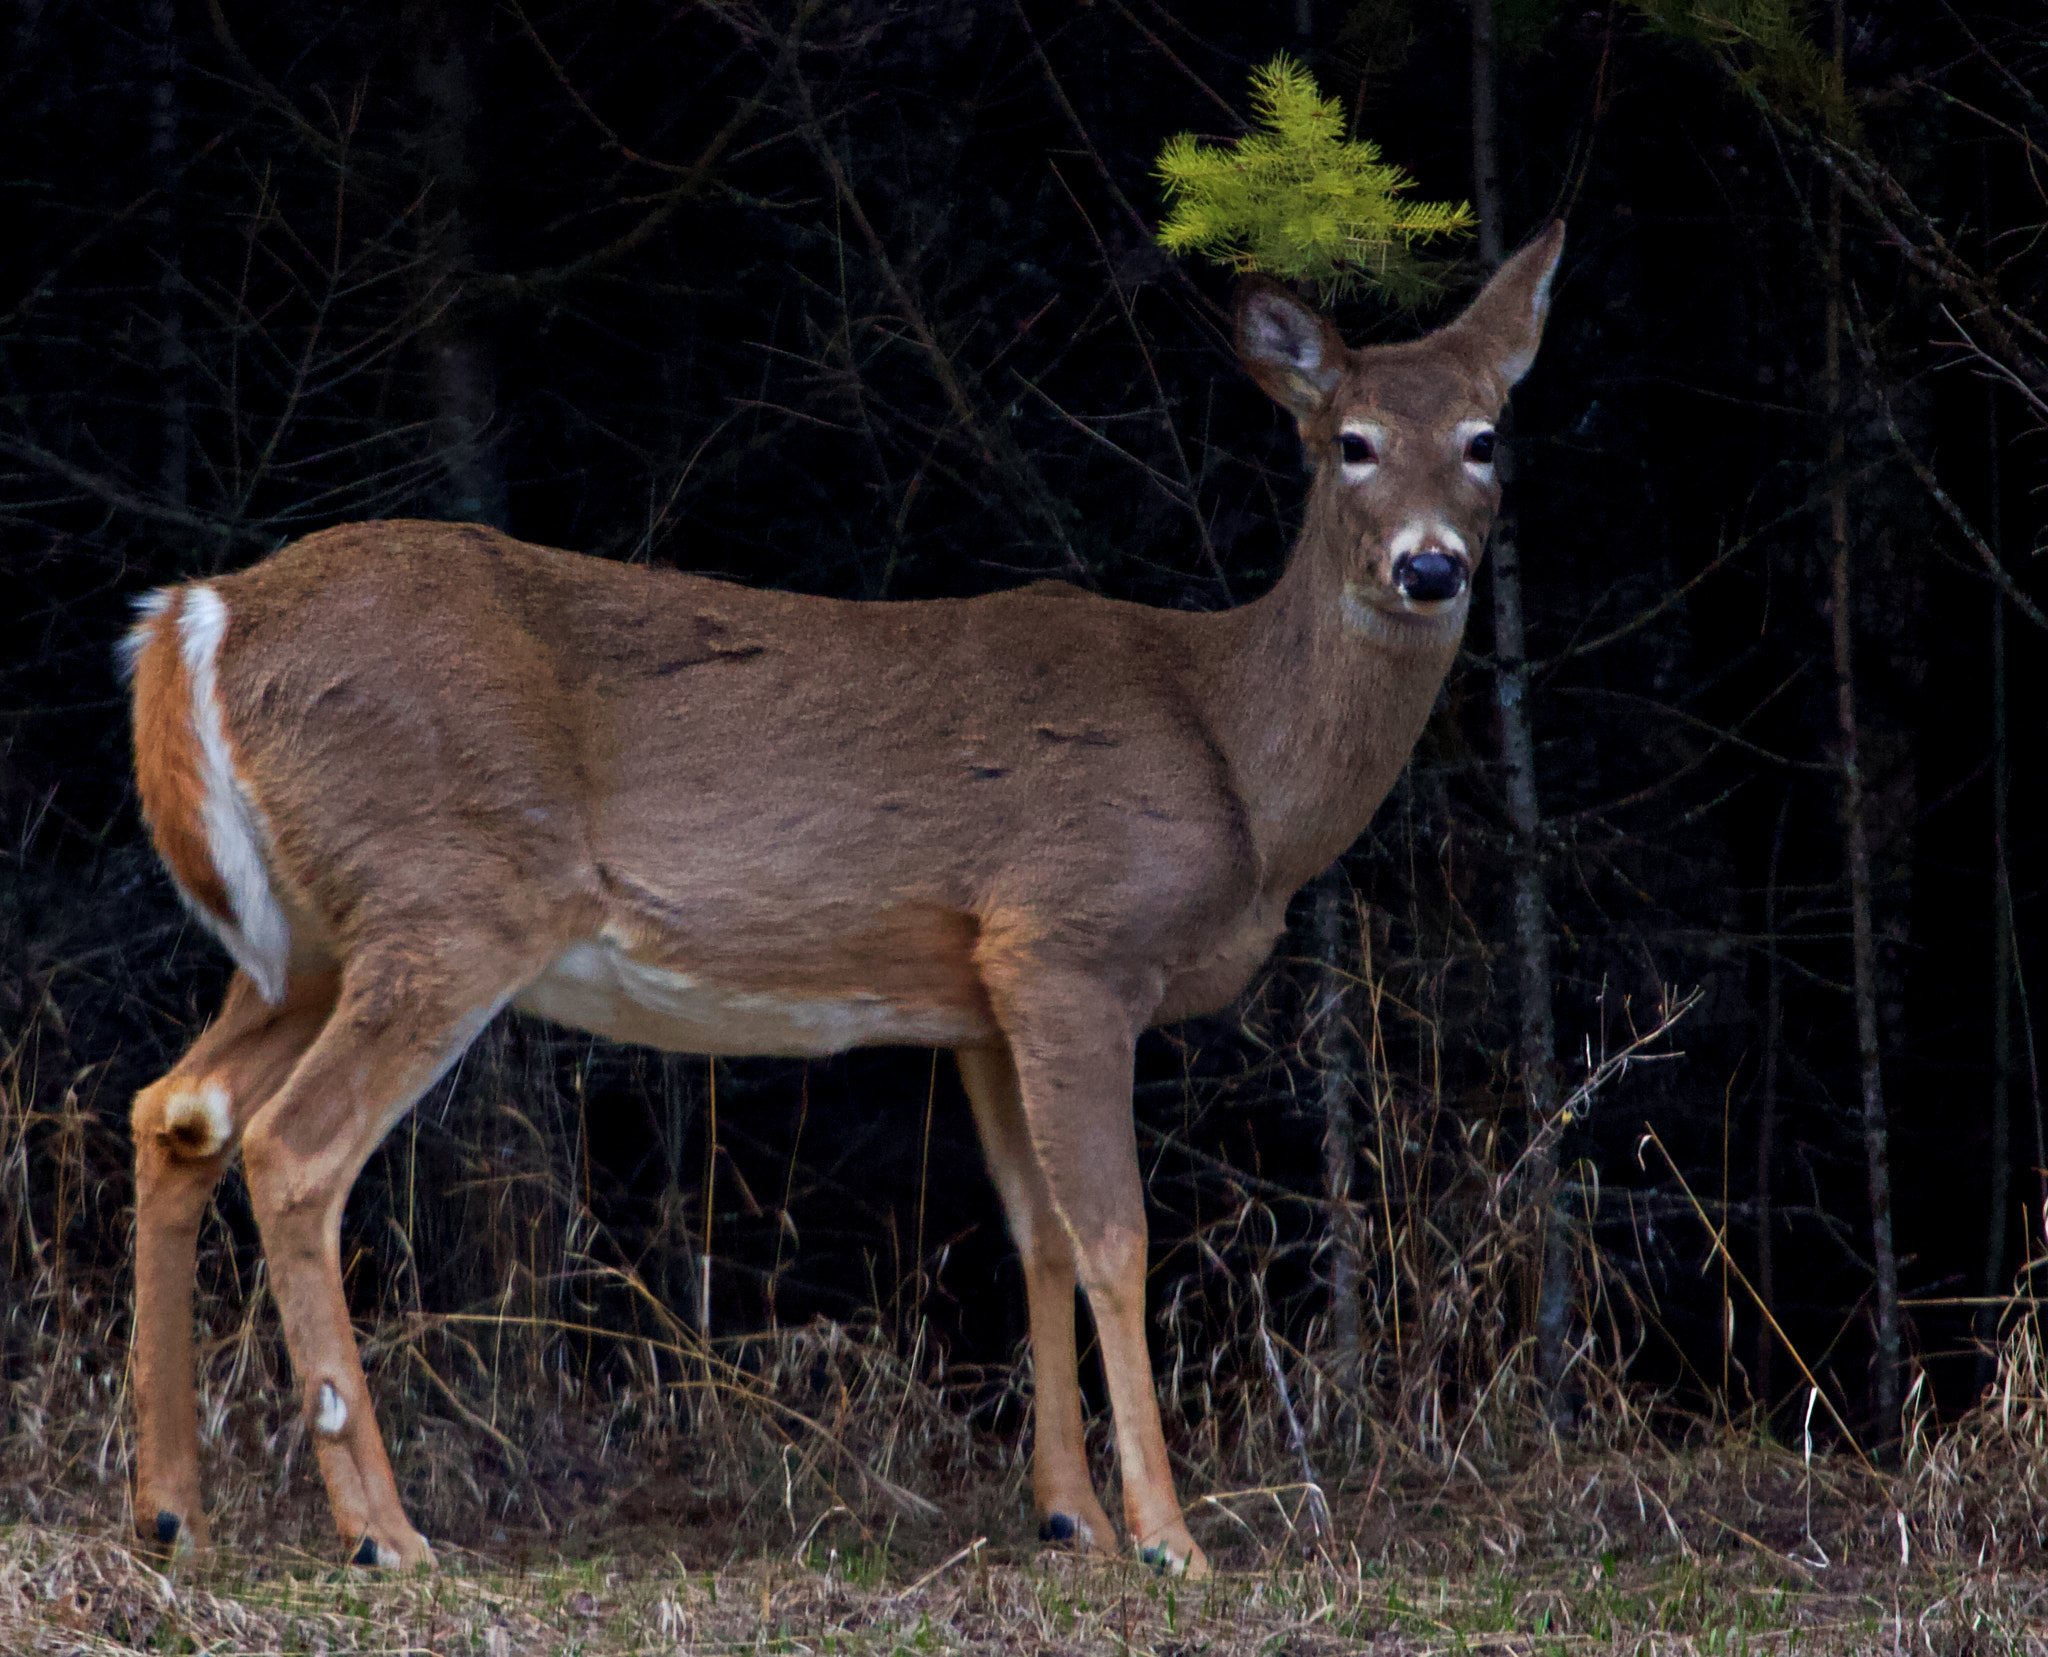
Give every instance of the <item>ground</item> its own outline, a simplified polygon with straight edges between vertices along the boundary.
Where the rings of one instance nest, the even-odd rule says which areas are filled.
[[[152,1558],[117,1539],[114,1525],[17,1523],[0,1532],[0,1651],[73,1652],[556,1654],[1012,1652],[1197,1654],[1486,1653],[2048,1653],[2048,1570],[1926,1559],[1865,1472],[1756,1448],[1722,1446],[1670,1456],[1551,1458],[1491,1481],[1404,1479],[1337,1492],[1330,1542],[1318,1550],[1284,1495],[1246,1491],[1225,1505],[1202,1504],[1223,1571],[1200,1585],[1032,1545],[1021,1512],[1004,1535],[966,1534],[931,1521],[876,1534],[850,1513],[827,1511],[775,1546],[751,1523],[724,1528],[703,1512],[687,1528],[641,1524],[630,1501],[595,1505],[555,1537],[503,1531],[486,1547],[444,1546],[436,1575],[396,1575],[341,1565],[301,1493],[276,1509],[283,1536],[267,1539],[244,1513],[235,1542],[188,1562]]]

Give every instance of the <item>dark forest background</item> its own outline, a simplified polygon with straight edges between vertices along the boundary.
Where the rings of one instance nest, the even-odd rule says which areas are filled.
[[[1546,1235],[1569,1290],[1557,1414],[1595,1417],[1621,1386],[1677,1420],[1756,1409],[1794,1431],[1810,1373],[1860,1431],[1886,1394],[1871,1151],[1887,1150],[1904,1384],[1951,1411],[1970,1402],[2043,1230],[2044,1119],[2035,1052],[2044,951],[2042,514],[2048,43],[2033,7],[1858,4],[1790,13],[1836,103],[1787,74],[1782,41],[1664,24],[1638,7],[1496,0],[1501,215],[1510,247],[1555,214],[1571,231],[1543,354],[1515,399],[1512,500],[1526,607],[1537,832],[1510,809],[1488,588],[1422,749],[1371,830],[1308,895],[1274,964],[1234,1014],[1146,1038],[1136,1103],[1154,1203],[1155,1302],[1177,1421],[1193,1420],[1270,1337],[1385,1410],[1476,1409],[1494,1376],[1534,1373]],[[1241,134],[1250,69],[1290,51],[1433,199],[1473,197],[1473,13],[1409,0],[718,3],[445,0],[363,5],[8,0],[0,73],[0,998],[6,1371],[19,1399],[58,1329],[98,1323],[111,1337],[87,1384],[118,1392],[129,1101],[211,1014],[227,963],[182,913],[137,820],[113,646],[148,586],[233,567],[332,522],[401,514],[484,521],[536,542],[853,599],[967,595],[1048,575],[1151,604],[1210,609],[1255,597],[1280,570],[1304,489],[1295,434],[1228,354],[1229,272],[1162,255],[1153,157],[1170,133]],[[662,1057],[506,1018],[391,1139],[352,1201],[344,1253],[362,1319],[520,1306],[558,1328],[534,1369],[623,1386],[648,1311],[632,1280],[715,1337],[825,1317],[866,1327],[953,1375],[1002,1374],[1023,1335],[1022,1291],[949,1060],[887,1050],[811,1064]],[[1555,1061],[1529,1088],[1511,899],[1519,858],[1545,890]],[[1406,337],[1449,316],[1482,277],[1473,247],[1434,249],[1441,303],[1412,313],[1354,297],[1336,311],[1353,342]],[[250,1291],[254,1228],[231,1181],[209,1234],[205,1279],[235,1305]],[[1699,997],[1651,1050],[1557,1118],[1557,1100],[1688,990]],[[1841,578],[1855,675],[1845,717],[1835,654]],[[1014,1430],[1013,1394],[989,1380],[986,1425]],[[1856,909],[1870,920],[1859,999]]]

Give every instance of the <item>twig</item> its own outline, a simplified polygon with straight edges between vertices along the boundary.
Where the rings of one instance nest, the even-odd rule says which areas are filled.
[[[1941,484],[1932,469],[1908,443],[1900,427],[1890,401],[1872,374],[1870,380],[1886,430],[1896,449],[1919,482],[1977,556],[1988,577],[2028,620],[2041,629],[2048,630],[2048,616],[2014,581],[2001,559]],[[1867,372],[1875,367],[1861,328],[1857,330],[1858,350]]]
[[[1290,1447],[1297,1462],[1306,1494],[1305,1505],[1311,1543],[1320,1550],[1326,1543],[1331,1531],[1329,1508],[1310,1457],[1306,1441],[1268,1326],[1263,1278],[1255,1273],[1250,1283],[1257,1308],[1257,1326],[1263,1362],[1277,1398]]]
[[[908,1585],[895,1596],[898,1603],[905,1601],[957,1563],[977,1553],[987,1542],[987,1536],[977,1536],[972,1542],[960,1548]]]
[[[0,434],[0,452],[67,481],[109,505],[149,520],[268,546],[276,536],[250,525],[209,518],[138,495],[37,445]]]
[[[1715,1254],[1726,1259],[1731,1275],[1757,1306],[1759,1313],[1775,1333],[1809,1385],[1815,1398],[1824,1403],[1860,1462],[1890,1501],[1891,1487],[1864,1450],[1851,1428],[1823,1389],[1800,1352],[1727,1249],[1725,1231],[1714,1226],[1656,1130],[1647,1126],[1639,1144],[1654,1144],[1711,1239],[1710,1264]]]

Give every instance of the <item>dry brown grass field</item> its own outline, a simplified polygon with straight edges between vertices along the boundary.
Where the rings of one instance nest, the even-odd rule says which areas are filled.
[[[410,1576],[340,1566],[261,1285],[241,1307],[213,1304],[202,1401],[216,1549],[175,1562],[129,1544],[127,1406],[116,1316],[75,1284],[66,1303],[48,1286],[9,1310],[14,1358],[0,1471],[0,1652],[395,1653],[994,1652],[1277,1653],[1392,1652],[2015,1652],[2048,1650],[2048,1577],[2039,1552],[2048,1505],[2048,1368],[2032,1321],[2016,1321],[1992,1392],[1960,1422],[1922,1421],[1891,1468],[1875,1466],[1816,1409],[1817,1446],[1773,1443],[1751,1423],[1652,1417],[1625,1388],[1594,1386],[1569,1440],[1540,1429],[1505,1370],[1487,1403],[1400,1415],[1385,1392],[1338,1387],[1313,1354],[1280,1348],[1278,1369],[1175,1432],[1197,1535],[1219,1570],[1193,1584],[1040,1546],[1031,1539],[1025,1442],[979,1425],[991,1390],[1023,1385],[1023,1375],[948,1377],[912,1342],[832,1324],[704,1345],[679,1324],[642,1343],[640,1383],[584,1381],[565,1360],[587,1331],[506,1313],[387,1319],[364,1340],[407,1499],[441,1554],[438,1574]]]
[[[550,1090],[544,1051],[524,1039],[487,1047],[437,1111],[456,1143],[517,1145],[433,1191],[408,1153],[373,1168],[345,1236],[361,1261],[386,1251],[357,1307],[364,1354],[406,1502],[440,1557],[436,1575],[382,1574],[339,1564],[259,1259],[234,1224],[232,1180],[202,1242],[199,1391],[214,1550],[173,1560],[132,1545],[122,1140],[74,1089],[38,1111],[25,1084],[0,1097],[0,1210],[8,1300],[0,1310],[0,1652],[612,1653],[1009,1651],[1175,1653],[2048,1651],[2048,1358],[2027,1307],[2009,1306],[1994,1385],[1966,1416],[1938,1420],[1915,1390],[1903,1445],[1867,1455],[1822,1389],[1771,1416],[1661,1394],[1629,1374],[1630,1331],[1653,1317],[1582,1235],[1571,1426],[1555,1433],[1535,1388],[1526,1310],[1540,1239],[1512,1143],[1456,1122],[1431,1089],[1398,1082],[1374,1040],[1362,1044],[1375,1184],[1339,1228],[1320,1217],[1307,1249],[1351,1236],[1360,1327],[1348,1356],[1331,1334],[1321,1266],[1284,1294],[1258,1176],[1216,1165],[1204,1194],[1202,1307],[1189,1309],[1185,1278],[1162,1285],[1157,1359],[1169,1437],[1215,1579],[1192,1584],[1038,1545],[1029,1508],[1026,1366],[951,1363],[919,1310],[929,1279],[881,1288],[867,1315],[703,1339],[688,1309],[653,1287],[689,1272],[629,1264],[574,1178],[576,1113]],[[1099,1483],[1114,1489],[1106,1415],[1091,1426]],[[518,1110],[535,1128],[512,1141],[479,1128]],[[1708,1204],[1688,1217],[1712,1241]]]
[[[870,1467],[870,1498],[839,1502],[809,1445],[723,1440],[661,1459],[589,1442],[576,1473],[530,1489],[534,1523],[494,1526],[443,1546],[437,1575],[395,1576],[341,1566],[303,1470],[222,1466],[224,1543],[203,1560],[173,1564],[126,1546],[124,1500],[89,1459],[37,1468],[13,1445],[9,1506],[40,1513],[0,1531],[0,1648],[12,1652],[402,1653],[993,1652],[1295,1653],[1376,1652],[2015,1652],[2048,1650],[2048,1584],[2032,1536],[1993,1539],[1997,1468],[1963,1469],[1987,1442],[1927,1444],[1897,1479],[1880,1479],[1836,1456],[1813,1461],[1733,1434],[1681,1450],[1561,1451],[1449,1470],[1383,1466],[1333,1482],[1329,1534],[1305,1536],[1298,1489],[1217,1491],[1194,1526],[1221,1569],[1203,1584],[1175,1583],[1132,1565],[1095,1563],[1028,1543],[1022,1480],[1000,1455],[936,1473],[941,1430],[909,1458],[945,1503],[942,1518],[907,1518]],[[473,1498],[460,1467],[429,1468],[434,1452],[416,1441],[406,1449],[409,1491],[436,1491],[448,1524]]]

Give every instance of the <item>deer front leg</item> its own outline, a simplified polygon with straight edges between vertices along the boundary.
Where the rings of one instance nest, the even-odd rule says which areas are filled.
[[[248,979],[237,973],[218,1018],[168,1074],[136,1095],[132,1115],[136,1183],[135,1292],[132,1343],[133,1387],[137,1413],[136,1531],[145,1540],[181,1553],[207,1545],[208,1530],[201,1500],[192,1336],[192,1310],[197,1240],[205,1208],[247,1119],[274,1093],[323,1025],[335,993],[332,977],[295,977],[280,1008],[265,1004]]]
[[[348,1313],[340,1265],[340,1222],[347,1193],[369,1155],[415,1100],[452,1062],[517,983],[458,973],[451,963],[400,949],[354,960],[346,970],[334,1015],[277,1095],[248,1123],[243,1137],[244,1166],[285,1337],[336,1526],[357,1564],[391,1566],[432,1565],[433,1555],[404,1512],[378,1427]]]
[[[1146,1337],[1145,1294],[1147,1232],[1131,1105],[1137,1015],[1111,985],[1086,974],[1052,972],[997,957],[982,964],[999,1022],[1011,1044],[1027,1131],[1051,1200],[1071,1239],[1077,1271],[1094,1316],[1114,1418],[1127,1528],[1140,1559],[1170,1570],[1205,1576],[1208,1562],[1183,1522],[1165,1448]]]
[[[1076,1346],[1076,1265],[1070,1240],[1052,1200],[1025,1122],[1016,1070],[1006,1048],[961,1049],[956,1056],[992,1176],[1024,1267],[1029,1311],[1033,1385],[1033,1489],[1042,1540],[1075,1542],[1080,1548],[1115,1553],[1115,1534],[1095,1495],[1086,1460]]]

